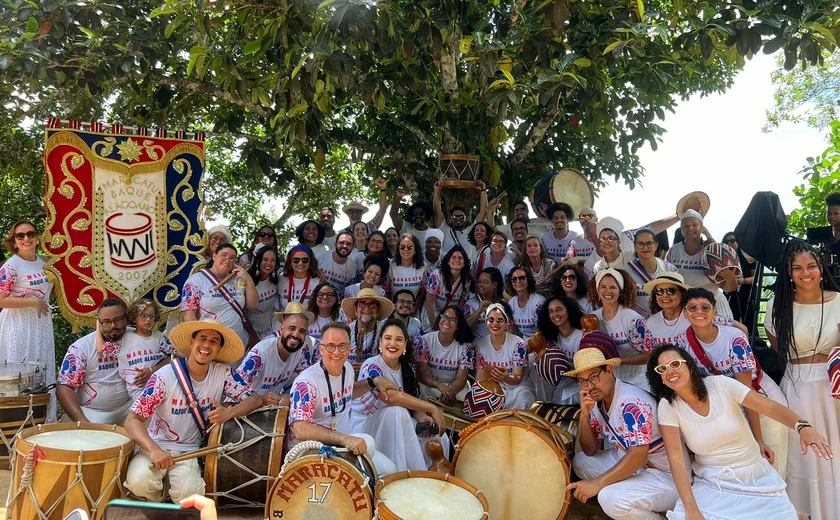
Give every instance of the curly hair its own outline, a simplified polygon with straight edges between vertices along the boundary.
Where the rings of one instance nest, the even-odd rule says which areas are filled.
[[[402,321],[391,318],[386,321],[382,327],[379,337],[380,347],[381,348],[382,337],[387,329],[391,327],[395,327],[399,328],[405,338],[406,348],[404,354],[400,356],[399,360],[403,382],[403,390],[408,394],[415,397],[419,397],[419,387],[414,369],[415,363],[414,347],[408,334],[406,326]]]
[[[502,299],[505,286],[504,279],[499,269],[494,267],[488,267],[481,272],[478,277],[480,278],[482,274],[487,274],[490,278],[492,283],[496,283],[496,287],[494,293],[490,299],[495,300]]]
[[[470,230],[467,237],[467,241],[472,245],[477,247],[475,236],[475,231],[479,226],[483,226],[485,230],[486,237],[484,245],[489,245],[491,239],[494,232],[494,230],[490,225],[485,222],[477,222]]]
[[[362,273],[362,279],[364,279],[364,274],[370,266],[378,266],[380,269],[380,278],[379,285],[381,285],[383,281],[387,279],[389,274],[390,262],[383,254],[374,254],[364,259]]]
[[[623,289],[621,289],[618,300],[619,305],[630,309],[634,309],[636,305],[636,297],[635,292],[636,290],[635,283],[629,273],[622,269],[616,269],[621,275],[623,279]],[[596,280],[594,277],[588,287],[588,299],[593,303],[596,308],[603,306],[599,295]],[[606,276],[614,277],[608,273]]]
[[[296,228],[294,233],[298,240],[300,244],[305,244],[304,235],[304,231],[307,224],[315,224],[317,229],[318,234],[316,240],[316,245],[321,244],[324,240],[326,231],[324,227],[320,225],[317,221],[310,219],[304,221],[300,224]]]
[[[448,251],[441,261],[440,266],[440,273],[443,279],[443,285],[447,295],[452,292],[454,280],[449,265],[451,258],[456,252],[461,254],[464,260],[464,264],[460,272],[460,276],[462,279],[462,289],[470,293],[476,293],[475,282],[471,274],[471,270],[469,257],[463,247],[459,245],[455,245]]]
[[[146,298],[141,298],[134,301],[128,306],[127,313],[127,318],[129,323],[135,325],[138,315],[150,307],[153,310],[155,315],[160,316],[160,310],[153,300]]]
[[[702,402],[708,399],[708,391],[704,381],[706,375],[700,372],[698,366],[692,357],[683,349],[673,344],[667,343],[660,343],[653,348],[646,369],[646,374],[652,393],[657,401],[664,398],[671,404],[677,396],[673,390],[665,385],[661,375],[656,373],[655,369],[659,364],[659,357],[664,353],[670,351],[674,351],[684,360],[690,375],[690,380],[693,392]]]
[[[714,308],[716,305],[716,298],[712,292],[702,287],[693,287],[683,293],[681,299],[681,306],[684,308],[691,299],[706,299]]]
[[[538,315],[537,328],[547,340],[558,341],[560,333],[559,329],[551,320],[548,309],[551,303],[557,301],[561,303],[566,311],[569,324],[575,329],[582,330],[581,321],[583,313],[577,300],[564,295],[560,296],[552,295],[543,304],[543,306]]]
[[[443,309],[437,317],[437,321],[439,324],[440,317],[446,310],[453,310],[457,316],[457,324],[454,336],[454,340],[462,344],[472,343],[475,339],[475,335],[472,329],[470,328],[463,311],[458,305],[451,304]],[[437,326],[435,330],[440,330]]]
[[[535,294],[537,291],[536,282],[531,271],[524,265],[520,264],[509,271],[505,281],[505,289],[509,295],[515,295],[516,293],[512,285],[513,274],[518,271],[524,272],[526,277],[526,289],[529,294]]]
[[[248,273],[256,285],[260,282],[260,276],[259,272],[261,263],[263,260],[266,253],[273,252],[275,256],[276,262],[275,264],[281,260],[278,252],[273,246],[265,246],[260,249],[255,256],[254,260],[248,270]],[[278,279],[276,269],[270,273],[268,278],[271,283],[275,285],[278,283]]]
[[[649,308],[651,316],[664,310],[658,305],[656,294],[651,294],[649,302]],[[686,291],[682,286],[674,285],[675,289],[676,289],[680,299],[680,303],[681,307],[683,306],[682,302],[682,298]],[[659,284],[658,286],[664,284]]]
[[[579,300],[587,296],[587,288],[586,277],[582,267],[577,264],[567,264],[561,268],[554,278],[550,291],[550,294],[558,296],[565,296],[565,290],[562,286],[562,276],[565,276],[567,272],[571,270],[576,276],[577,282],[575,294]]]
[[[332,320],[337,320],[339,316],[340,304],[340,299],[336,287],[331,283],[324,281],[315,286],[312,293],[312,297],[309,300],[307,307],[308,311],[313,313],[317,320],[319,314],[319,310],[317,306],[317,296],[321,289],[325,287],[328,287],[332,289],[336,296],[332,307],[330,313]]]

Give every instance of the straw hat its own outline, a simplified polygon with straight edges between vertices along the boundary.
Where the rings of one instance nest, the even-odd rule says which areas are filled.
[[[245,347],[240,337],[231,329],[225,325],[215,320],[185,321],[172,329],[169,334],[170,341],[177,351],[185,357],[189,357],[194,333],[203,330],[214,330],[222,335],[224,343],[214,361],[222,364],[236,361],[242,358],[245,352]]]
[[[363,214],[368,212],[370,210],[359,201],[352,201],[341,210],[346,213],[350,210],[361,210]]]
[[[307,319],[309,324],[313,322],[315,317],[313,313],[306,310],[305,306],[299,302],[291,301],[287,305],[284,311],[274,313],[275,317],[282,323],[286,317],[293,315],[303,315]]]
[[[345,298],[342,302],[341,306],[342,310],[347,317],[351,321],[356,319],[355,305],[358,300],[367,299],[375,299],[379,304],[379,312],[376,319],[381,321],[389,317],[393,311],[393,304],[389,299],[379,296],[373,288],[365,288],[360,290],[357,296],[352,298]]]
[[[562,374],[567,377],[573,377],[584,371],[601,366],[608,366],[615,367],[621,363],[621,358],[616,358],[606,359],[602,351],[596,348],[583,348],[574,354],[574,370]]]
[[[686,290],[691,289],[691,287],[685,283],[684,278],[680,273],[674,272],[665,272],[659,274],[655,279],[645,284],[643,288],[646,293],[652,294],[656,286],[665,283],[676,285]]]
[[[683,197],[678,201],[676,209],[677,216],[682,219],[685,212],[690,209],[695,209],[700,215],[705,216],[710,208],[710,199],[708,195],[701,191],[696,191],[688,194]]]

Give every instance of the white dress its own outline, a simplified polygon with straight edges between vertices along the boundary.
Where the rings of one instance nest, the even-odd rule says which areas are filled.
[[[48,312],[40,318],[34,308],[9,308],[0,310],[0,343],[3,355],[2,361],[7,363],[20,362],[39,362],[45,365],[47,377],[45,383],[52,384],[56,382],[54,337],[51,313],[48,306]],[[53,289],[53,283],[49,282],[43,268],[46,262],[44,257],[39,256],[33,261],[27,261],[14,254],[0,268],[0,294],[4,294],[8,298],[37,298],[48,301]],[[56,407],[54,391],[51,396],[48,420],[54,423],[56,416]]]
[[[688,448],[696,455],[692,466],[695,474],[692,490],[698,505],[706,520],[730,520],[754,518],[764,520],[796,520],[796,512],[785,491],[785,482],[762,456],[740,407],[750,389],[737,381],[724,376],[708,376],[704,381],[709,393],[710,410],[708,416],[701,416],[677,396],[672,404],[663,399],[659,403],[658,416],[660,426],[678,426]],[[675,509],[667,514],[667,519],[676,520],[685,518],[685,510],[681,499]],[[807,457],[816,457],[810,452]]]
[[[716,309],[719,314],[729,318],[733,317],[731,309],[722,289],[717,284],[713,283],[706,277],[704,269],[700,261],[702,252],[692,255],[687,254],[685,250],[684,243],[679,243],[672,246],[667,253],[665,260],[675,266],[677,270],[684,278],[686,284],[692,287],[702,287],[709,290],[715,295],[716,305]]]
[[[506,339],[501,349],[497,351],[494,347],[489,335],[476,342],[476,370],[488,369],[491,365],[505,369],[509,375],[513,373],[514,368],[525,368],[527,374],[528,362],[528,354],[525,342],[519,337],[512,334],[506,333]],[[505,383],[499,383],[505,394],[505,409],[529,409],[536,399],[534,388],[524,375],[521,382],[518,386]]]
[[[632,356],[642,352],[649,352],[651,349],[645,320],[634,310],[620,306],[618,313],[611,321],[603,318],[603,309],[599,309],[593,312],[600,319],[600,330],[608,334],[616,345],[620,357],[624,358]],[[625,382],[630,383],[645,390],[649,391],[645,365],[626,365],[622,364],[615,368],[615,376]]]

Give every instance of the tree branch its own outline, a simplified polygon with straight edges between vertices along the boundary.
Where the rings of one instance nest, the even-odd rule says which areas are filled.
[[[431,150],[438,151],[438,144],[433,141],[422,129],[412,124],[397,118],[390,114],[389,115],[394,123],[404,128],[413,134],[419,139]]]
[[[515,165],[520,164],[542,140],[559,112],[559,94],[555,94],[551,99],[548,106],[537,121],[531,128],[528,136],[524,143],[514,152],[511,162]]]

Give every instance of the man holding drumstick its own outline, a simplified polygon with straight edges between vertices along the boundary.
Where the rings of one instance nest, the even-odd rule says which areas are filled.
[[[186,321],[170,331],[170,341],[181,356],[151,376],[138,399],[134,403],[124,425],[129,435],[140,449],[136,451],[128,467],[125,484],[126,488],[137,497],[156,502],[162,501],[163,478],[169,475],[169,495],[173,502],[194,494],[204,494],[205,484],[196,458],[176,462],[172,457],[201,448],[205,433],[232,418],[246,415],[261,406],[261,398],[235,379],[233,369],[225,364],[240,359],[244,353],[244,346],[240,337],[228,327],[214,320]],[[218,403],[226,398],[238,404],[224,408]],[[143,422],[150,419],[148,430]]]

